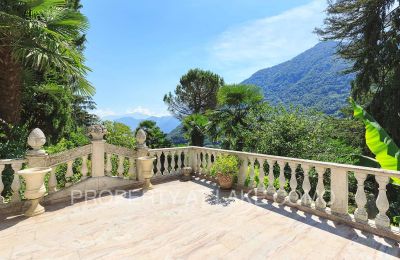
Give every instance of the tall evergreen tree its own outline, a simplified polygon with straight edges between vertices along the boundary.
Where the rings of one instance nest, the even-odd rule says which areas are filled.
[[[389,133],[397,143],[400,143],[400,10],[399,6],[400,0],[339,0],[330,2],[327,11],[327,17],[324,22],[324,27],[315,30],[325,40],[339,40],[338,53],[344,58],[353,62],[353,67],[347,72],[356,72],[356,77],[352,84],[352,97],[359,103],[366,105],[367,109]]]
[[[190,69],[188,73],[182,76],[180,80],[180,84],[177,85],[174,95],[170,92],[164,96],[164,101],[168,106],[169,111],[174,114],[177,118],[181,120],[185,117],[192,114],[204,114],[207,110],[216,108],[217,102],[217,94],[218,90],[224,83],[223,78],[216,74],[211,72],[198,69]]]

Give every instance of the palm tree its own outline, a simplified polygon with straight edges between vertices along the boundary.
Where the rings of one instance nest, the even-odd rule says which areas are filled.
[[[199,114],[193,114],[184,118],[183,123],[183,131],[185,132],[185,136],[186,138],[190,138],[190,144],[196,146],[202,146],[204,145],[205,135],[207,131],[208,125],[209,122],[207,117],[205,115]]]
[[[218,102],[218,106],[216,110],[211,112],[209,116],[211,122],[209,126],[210,135],[213,137],[214,141],[220,141],[223,147],[227,149],[234,149],[242,152],[244,143],[243,142],[244,137],[243,135],[250,126],[246,119],[249,112],[263,101],[264,97],[262,91],[259,87],[252,85],[235,85],[226,85],[220,88],[217,96]]]
[[[12,124],[18,124],[20,120],[21,108],[21,95],[25,71],[30,70],[37,72],[46,72],[52,70],[55,74],[63,76],[68,82],[68,87],[79,94],[94,95],[94,88],[85,78],[89,68],[84,65],[84,59],[81,51],[77,46],[76,41],[88,27],[88,21],[82,14],[68,7],[68,2],[64,0],[1,0],[0,6],[0,119]]]

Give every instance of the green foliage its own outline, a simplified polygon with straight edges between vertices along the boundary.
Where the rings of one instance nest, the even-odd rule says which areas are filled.
[[[353,155],[361,155],[362,151],[359,145],[362,141],[362,125],[351,119],[343,119],[333,118],[316,112],[308,111],[304,111],[297,108],[292,108],[288,109],[282,106],[274,107],[264,104],[251,112],[246,120],[253,122],[253,128],[246,130],[244,134],[245,150],[255,152],[297,158],[309,159],[342,163],[357,163],[357,158]],[[350,124],[354,124],[352,128],[347,127]]]
[[[222,142],[223,148],[241,151],[243,148],[244,133],[245,129],[252,129],[252,122],[245,120],[250,110],[255,109],[262,102],[263,98],[262,90],[258,87],[251,85],[227,85],[220,88],[218,95],[218,106],[216,110],[209,112],[210,124],[210,134],[214,140]]]
[[[169,111],[175,115],[178,119],[182,120],[183,118],[192,114],[204,114],[207,110],[216,108],[217,102],[217,93],[219,88],[224,84],[224,80],[220,76],[209,71],[205,71],[200,69],[192,69],[182,76],[178,85],[175,90],[174,95],[170,92],[164,96],[164,101],[168,106]]]
[[[350,0],[346,1],[331,1],[328,6],[327,13],[323,28],[315,30],[325,40],[336,40],[340,42],[338,52],[341,57],[351,62],[352,66],[347,72],[355,72],[355,79],[352,83],[351,95],[356,102],[366,107],[366,109],[389,134],[396,143],[400,143],[400,120],[399,116],[400,110],[400,10],[399,0],[387,0],[381,1],[367,0]]]
[[[130,128],[130,127],[121,123],[112,121],[105,121],[104,124],[107,130],[106,141],[111,144],[128,148],[135,148],[136,139],[134,134]]]
[[[237,174],[239,170],[240,162],[238,157],[233,155],[218,155],[212,167],[211,168],[211,174],[215,176],[216,174],[231,175]]]
[[[310,49],[302,53],[290,60],[272,67],[260,70],[255,73],[249,78],[242,82],[244,84],[255,84],[263,89],[266,101],[273,105],[284,104],[288,109],[290,105],[309,109],[313,108],[326,114],[336,116],[340,115],[340,108],[346,105],[346,101],[350,92],[351,81],[355,76],[352,74],[343,74],[342,72],[350,67],[351,63],[339,57],[335,54],[338,43],[330,41],[319,43]]]
[[[13,126],[4,122],[0,120],[0,159],[23,158],[25,154],[27,147],[27,139],[29,134],[28,129],[25,125],[19,126]]]
[[[48,152],[46,153],[52,154],[61,152],[78,147],[84,146],[85,145],[90,144],[90,140],[88,136],[83,128],[78,128],[76,132],[69,132],[68,137],[64,137],[60,139],[60,141],[53,145],[49,145],[44,149]]]
[[[196,146],[203,146],[204,144],[205,134],[206,134],[209,121],[207,117],[201,114],[193,114],[188,116],[183,119],[183,128],[184,136],[185,138],[190,140],[190,144]]]
[[[366,142],[368,146],[372,153],[376,156],[376,160],[378,161],[382,168],[396,171],[400,170],[400,150],[384,129],[375,121],[373,117],[364,110],[361,106],[357,104],[352,100],[352,104],[354,109],[354,116],[359,119],[363,121],[366,130],[365,135]],[[391,178],[395,184],[400,185],[400,179],[396,178]]]
[[[157,148],[167,148],[172,146],[171,142],[167,139],[167,135],[156,125],[156,122],[150,120],[146,120],[141,122],[137,128],[136,127],[135,134],[136,134],[139,129],[143,129],[146,133],[146,145],[150,148],[152,149]]]

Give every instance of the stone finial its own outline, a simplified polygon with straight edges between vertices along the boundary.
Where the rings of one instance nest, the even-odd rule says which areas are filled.
[[[41,155],[45,154],[45,150],[41,149],[46,142],[46,138],[42,130],[38,128],[34,128],[36,129],[32,130],[28,137],[27,144],[33,149],[28,151],[28,154],[33,155]]]
[[[145,142],[146,140],[146,133],[143,129],[139,129],[137,132],[136,137],[137,144],[137,148],[145,148],[147,147]]]
[[[91,137],[92,137],[92,141],[94,141],[103,140],[104,136],[107,132],[107,130],[104,126],[100,125],[93,125],[88,127],[88,132]]]

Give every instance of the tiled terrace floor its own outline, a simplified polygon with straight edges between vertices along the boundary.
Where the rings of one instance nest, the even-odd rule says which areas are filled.
[[[212,186],[200,181],[188,182],[173,181],[155,186],[154,190],[143,194],[140,190],[133,191],[129,194],[108,196],[72,205],[51,205],[45,214],[32,218],[17,217],[10,219],[0,218],[0,258],[27,259],[92,259],[96,258],[117,259],[125,258],[134,259],[270,259],[385,259],[400,257],[400,251],[397,244],[392,241],[380,238],[294,210],[264,201],[261,205],[255,205],[247,201],[238,199],[230,199],[216,193]]]

